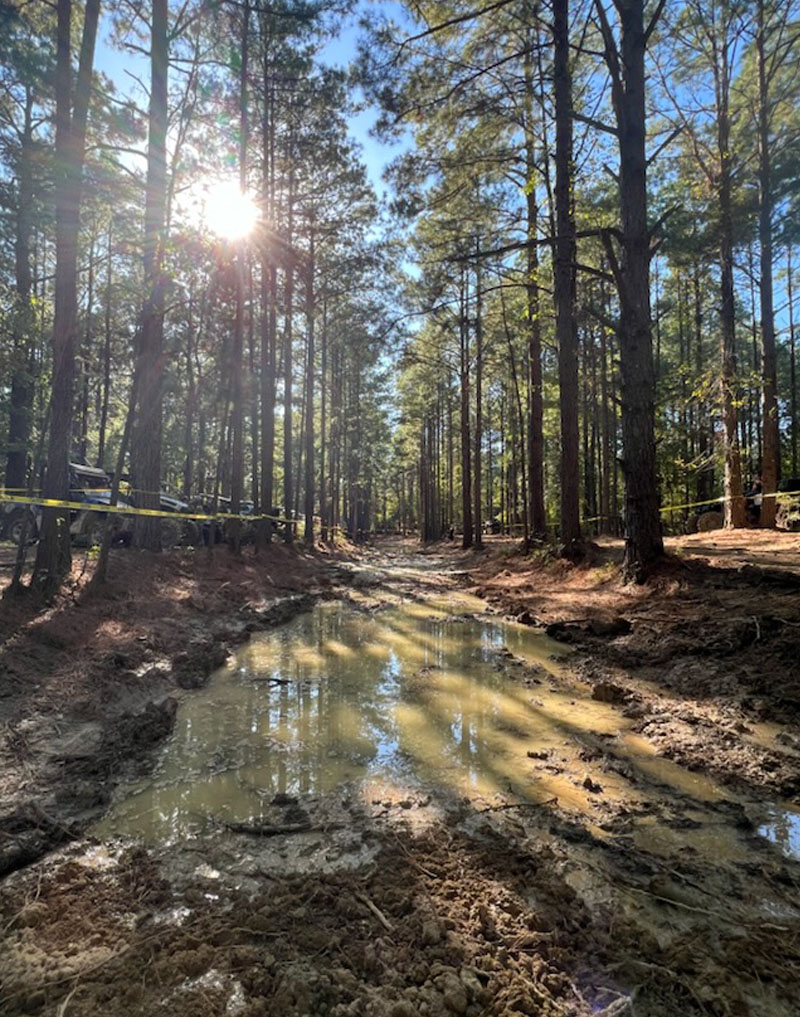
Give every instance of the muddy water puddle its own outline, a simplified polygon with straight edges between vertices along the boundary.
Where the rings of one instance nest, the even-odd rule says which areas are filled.
[[[143,784],[122,789],[116,805],[92,831],[98,836],[133,836],[153,844],[179,841],[236,823],[273,822],[276,802],[290,805],[281,816],[288,825],[308,820],[302,805],[315,797],[360,797],[366,808],[375,803],[375,788],[393,788],[394,803],[404,808],[441,796],[466,799],[477,809],[517,802],[548,804],[579,818],[601,837],[615,837],[620,815],[632,817],[634,843],[643,850],[667,854],[683,850],[740,861],[747,853],[746,842],[713,811],[730,796],[711,780],[656,755],[650,743],[628,730],[629,722],[610,705],[592,700],[590,688],[569,680],[563,646],[530,628],[482,614],[484,604],[472,598],[451,595],[368,613],[339,602],[323,603],[277,630],[254,636],[202,691],[187,693],[180,705],[175,730],[160,752],[154,774]],[[784,834],[777,814],[761,832],[782,847],[800,837],[800,826]],[[691,832],[670,831],[662,817],[681,815],[691,808]]]

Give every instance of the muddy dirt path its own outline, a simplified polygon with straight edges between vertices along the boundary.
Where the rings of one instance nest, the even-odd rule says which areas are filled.
[[[579,637],[568,657],[554,663],[541,630],[492,615],[470,593],[469,563],[452,553],[416,554],[398,543],[332,568],[322,599],[271,635],[257,633],[206,689],[184,692],[175,733],[187,745],[185,714],[205,698],[214,713],[216,681],[247,688],[249,718],[274,719],[275,750],[255,758],[239,738],[229,743],[237,785],[247,763],[260,793],[258,815],[241,814],[165,843],[164,830],[140,843],[101,828],[7,878],[0,886],[3,946],[0,962],[0,1012],[85,1017],[98,1014],[383,1017],[511,1015],[676,1017],[695,1014],[779,1016],[795,1014],[800,972],[800,864],[782,850],[792,846],[792,815],[781,802],[669,758],[663,739],[641,728],[630,693],[611,672],[614,642],[632,634],[605,635],[593,658]],[[182,798],[168,774],[169,740],[148,757],[156,770],[114,792],[121,805],[163,777],[172,797],[160,810],[170,819]],[[358,663],[368,660],[356,689],[335,699]],[[232,800],[229,784],[213,811]],[[316,732],[318,752],[304,752]]]

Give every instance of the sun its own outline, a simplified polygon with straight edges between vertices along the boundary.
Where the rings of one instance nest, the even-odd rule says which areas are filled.
[[[253,197],[240,189],[238,182],[231,180],[206,180],[195,185],[193,198],[194,212],[201,225],[223,239],[233,241],[243,239],[253,232],[260,218],[260,211]]]

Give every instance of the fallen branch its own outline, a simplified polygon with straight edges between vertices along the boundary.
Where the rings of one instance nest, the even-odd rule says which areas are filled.
[[[375,904],[363,893],[355,891],[354,895],[360,902],[364,904],[383,926],[389,932],[393,932],[394,928],[392,924]]]

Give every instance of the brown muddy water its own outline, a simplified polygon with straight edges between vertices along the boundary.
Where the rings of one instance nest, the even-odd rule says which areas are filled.
[[[374,801],[375,787],[401,789],[394,797],[403,806],[403,794],[461,797],[489,808],[505,802],[551,803],[581,817],[597,838],[610,838],[609,814],[622,811],[636,817],[632,835],[637,848],[661,855],[688,850],[706,857],[742,862],[753,848],[718,809],[734,796],[709,778],[655,755],[650,743],[630,731],[631,722],[610,705],[592,700],[590,688],[570,679],[564,647],[534,629],[483,614],[484,602],[458,593],[437,600],[415,601],[371,614],[340,602],[323,603],[277,630],[255,635],[202,691],[184,694],[173,733],[161,750],[152,776],[142,783],[120,789],[116,803],[91,833],[98,837],[131,836],[150,844],[174,843],[236,823],[256,823],[269,814],[273,801],[344,793]],[[753,817],[760,834],[788,855],[800,856],[800,815],[772,804]],[[663,821],[678,812],[688,821],[677,824]]]

